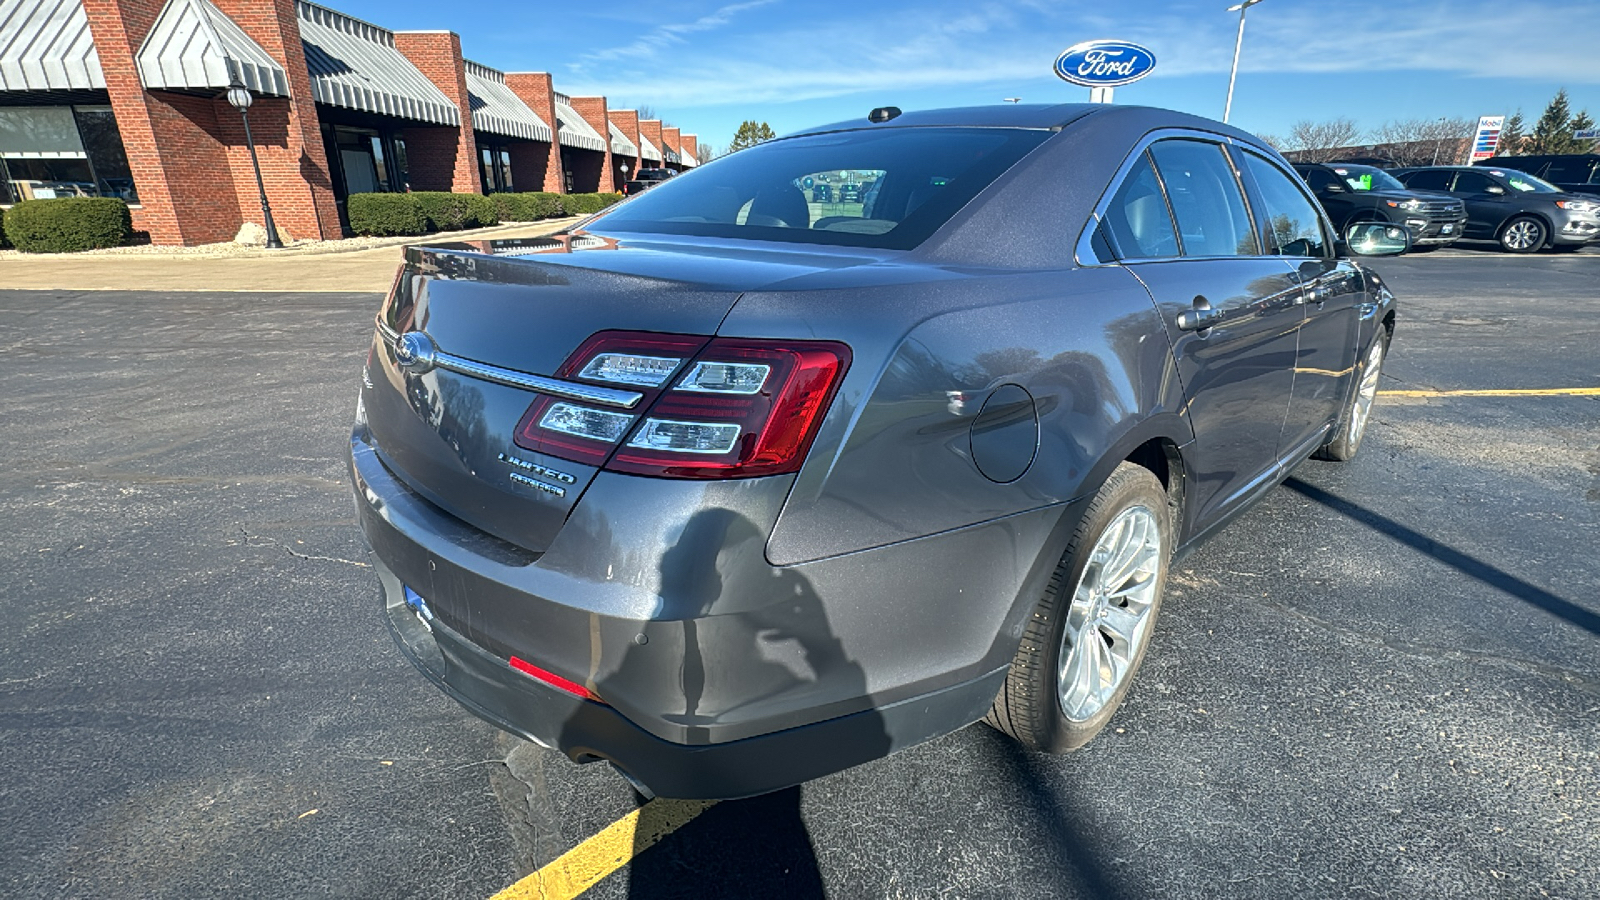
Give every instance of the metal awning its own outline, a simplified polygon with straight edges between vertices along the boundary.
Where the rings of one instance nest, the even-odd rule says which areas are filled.
[[[81,0],[0,0],[0,91],[78,90],[105,89],[106,83]]]
[[[556,94],[554,98],[555,115],[558,121],[559,142],[563,145],[605,153],[607,141],[578,114],[564,95]]]
[[[637,157],[639,147],[622,132],[614,122],[608,122],[612,154],[633,157]]]
[[[397,50],[392,32],[302,0],[297,1],[297,12],[314,99],[327,105],[444,125],[460,125],[460,109]]]
[[[656,147],[648,138],[641,134],[641,155],[642,159],[648,162],[661,163],[662,159],[661,153]]]
[[[247,88],[262,94],[288,96],[287,76],[283,68],[230,18],[208,0],[168,0],[136,56],[136,66],[145,87],[149,89],[225,89],[236,75]]]
[[[553,138],[551,128],[506,85],[503,72],[470,61],[465,61],[465,73],[474,131],[522,139],[550,142]]]

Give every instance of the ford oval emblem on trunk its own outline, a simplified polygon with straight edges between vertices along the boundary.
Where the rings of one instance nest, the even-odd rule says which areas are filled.
[[[1089,87],[1111,87],[1129,84],[1147,75],[1155,66],[1154,54],[1142,45],[1120,40],[1096,40],[1077,44],[1064,51],[1057,59],[1054,67],[1057,75],[1068,82]]]
[[[433,342],[424,332],[412,331],[401,335],[395,345],[396,361],[401,367],[414,374],[422,374],[434,368],[437,349]]]

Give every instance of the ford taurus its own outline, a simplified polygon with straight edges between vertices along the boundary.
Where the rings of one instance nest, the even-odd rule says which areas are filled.
[[[1312,456],[1346,461],[1359,449],[1396,318],[1395,301],[1379,276],[1350,257],[1402,253],[1410,242],[1400,226],[1364,222],[1337,236],[1290,166],[1255,137],[1212,121],[1148,107],[1060,105],[907,112],[891,109],[748,148],[673,179],[551,238],[412,248],[375,321],[349,453],[359,519],[373,549],[383,607],[397,643],[423,673],[479,717],[580,761],[608,760],[647,793],[725,798],[762,793],[849,767],[985,719],[1029,748],[1060,753],[1090,741],[1122,702],[1149,643],[1170,566]],[[823,204],[804,184],[872,185]]]

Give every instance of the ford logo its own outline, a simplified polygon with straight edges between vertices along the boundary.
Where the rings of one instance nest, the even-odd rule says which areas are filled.
[[[411,331],[400,336],[395,345],[395,358],[399,366],[415,374],[423,374],[435,367],[437,350],[431,339],[421,331]]]
[[[1155,57],[1149,49],[1131,42],[1116,40],[1095,40],[1081,43],[1068,48],[1056,59],[1054,70],[1059,77],[1071,83],[1089,87],[1111,87],[1129,84],[1147,75],[1155,67]]]

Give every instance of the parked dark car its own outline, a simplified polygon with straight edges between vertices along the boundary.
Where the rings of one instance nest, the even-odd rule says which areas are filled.
[[[813,186],[812,191],[812,200],[815,202],[832,202],[832,198],[833,194],[831,185],[827,184],[818,184]]]
[[[1393,170],[1394,176],[1411,190],[1449,193],[1465,202],[1468,218],[1463,237],[1481,240],[1495,240],[1507,252],[1528,253],[1547,248],[1574,250],[1600,237],[1600,199],[1568,193],[1524,172],[1500,167],[1476,166],[1439,166]]]
[[[412,247],[376,322],[349,449],[358,517],[371,545],[385,618],[406,655],[436,684],[486,721],[580,761],[609,760],[647,793],[731,798],[769,791],[855,765],[984,719],[1030,748],[1064,752],[1092,739],[1121,703],[1149,643],[1169,567],[1311,456],[1349,460],[1360,446],[1397,311],[1383,279],[1341,252],[1398,254],[1409,242],[1397,225],[1357,224],[1339,239],[1287,162],[1253,136],[1207,119],[1141,107],[1076,104],[882,114],[786,136],[710,162],[551,239]],[[870,212],[812,217],[803,182],[863,169],[879,172]]]
[[[1427,248],[1448,245],[1460,237],[1466,221],[1465,207],[1461,200],[1449,196],[1411,191],[1384,170],[1373,166],[1344,163],[1295,164],[1294,169],[1307,183],[1329,217],[1340,228],[1362,221],[1392,222],[1407,227],[1414,245]]]
[[[625,197],[636,195],[673,177],[676,173],[669,169],[663,168],[640,168],[634,178],[628,181],[623,185],[622,192]]]
[[[1600,154],[1590,153],[1586,154],[1561,154],[1494,157],[1479,165],[1507,168],[1531,174],[1569,193],[1600,194]]]
[[[844,203],[853,202],[860,202],[861,198],[861,192],[860,185],[856,183],[845,183],[840,186],[839,195],[839,200]]]

